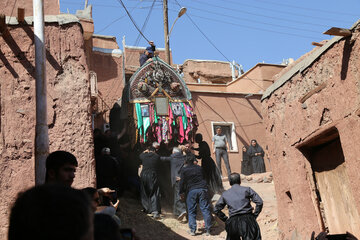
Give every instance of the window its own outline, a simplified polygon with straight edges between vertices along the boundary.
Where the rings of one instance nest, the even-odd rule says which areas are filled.
[[[235,126],[233,122],[211,122],[212,130],[212,135],[213,137],[216,133],[216,127],[220,126],[222,128],[222,132],[227,138],[229,144],[230,152],[238,152],[238,148],[236,138]]]

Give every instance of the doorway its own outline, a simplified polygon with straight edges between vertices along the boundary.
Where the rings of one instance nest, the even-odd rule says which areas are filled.
[[[300,148],[303,153],[311,164],[316,190],[318,196],[320,209],[322,220],[329,233],[333,234],[346,233],[346,231],[357,234],[360,223],[360,218],[358,212],[354,203],[354,199],[350,188],[350,184],[346,170],[346,164],[338,132],[336,128],[332,128],[306,145]]]

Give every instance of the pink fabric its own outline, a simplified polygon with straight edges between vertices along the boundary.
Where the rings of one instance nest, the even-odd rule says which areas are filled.
[[[179,122],[179,141],[181,144],[184,140],[185,135],[184,132],[184,128],[183,123],[181,117],[182,119],[181,115],[179,118],[178,116]]]
[[[173,114],[172,111],[170,104],[169,105],[169,111],[168,109],[169,113],[169,122],[168,120],[169,126],[169,132],[171,136],[172,134],[172,124],[174,120]]]

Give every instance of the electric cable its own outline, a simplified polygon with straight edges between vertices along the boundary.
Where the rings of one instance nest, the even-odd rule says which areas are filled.
[[[130,14],[127,9],[122,0],[118,0],[118,2],[120,2],[127,14],[134,25],[139,32],[144,38],[148,43],[149,41],[141,31]]]
[[[261,17],[278,20],[282,21],[298,23],[303,24],[309,24],[308,22],[304,22],[295,20],[290,20],[286,18],[277,17],[265,15],[266,14],[261,14],[253,13],[248,11],[231,8],[221,6],[208,3],[204,3],[198,0],[191,0],[194,2],[200,2],[201,4],[205,4],[209,6],[215,7],[216,8],[220,8],[238,13],[240,12],[246,14],[255,16],[260,17]],[[315,25],[315,23],[310,24],[313,25]],[[333,19],[332,21],[334,21]]]
[[[193,24],[203,36],[220,54],[229,62],[231,62],[216,46],[206,35],[192,19],[189,14],[185,13],[185,14]],[[177,0],[175,0],[177,4],[181,7],[182,7]]]
[[[211,13],[209,14],[215,15],[227,17],[240,20],[252,22],[250,23],[257,23],[265,25],[273,26],[281,28],[296,30],[301,31],[316,33],[319,33],[319,31],[309,30],[301,28],[294,27],[281,25],[277,24],[269,23],[255,20],[251,20],[244,18],[234,16],[218,13],[211,11],[206,10],[192,7],[188,7],[188,8],[198,10],[204,12]]]
[[[142,27],[141,31],[144,32],[148,22],[153,9],[154,5],[156,1],[157,0],[153,0],[153,2],[150,9],[148,14],[146,18]],[[139,34],[136,40],[134,45],[137,46],[139,43],[141,35]]]
[[[307,10],[309,11],[322,12],[331,14],[335,14],[348,15],[346,16],[351,15],[355,17],[358,17],[358,14],[356,14],[340,12],[329,11],[321,9],[315,9],[303,7],[290,5],[291,4],[287,4],[276,2],[261,0],[256,0],[267,4],[271,4],[283,6],[291,8]]]
[[[17,0],[15,0],[11,13],[9,18],[8,23],[9,24],[14,10],[15,6],[17,2]]]
[[[337,22],[340,20],[336,19],[332,19],[319,17],[317,16],[300,14],[296,12],[283,11],[281,10],[270,8],[255,6],[247,4],[241,3],[241,6],[246,6],[251,8],[260,9],[268,11],[276,12],[285,14],[293,16],[298,16],[303,17],[316,19],[323,20],[328,20]],[[224,1],[235,4],[239,5],[239,2],[234,1],[230,0],[222,0]],[[348,14],[344,14],[344,16],[348,16]],[[327,28],[327,25],[323,25],[321,26],[326,26]],[[320,25],[322,24],[318,24],[316,25]]]
[[[259,14],[243,10],[226,7],[212,4],[207,1],[205,2],[197,0],[193,0],[193,2],[197,2],[203,5],[204,4],[209,6],[213,6],[213,7],[225,9],[231,11],[240,12],[251,15],[263,17],[268,18],[290,22],[293,22],[305,24],[309,24],[309,22],[296,21],[292,19],[288,19],[284,18],[275,17],[267,15]],[[339,20],[338,19],[334,20],[335,19],[324,18],[316,16],[312,16],[311,18],[322,20],[337,22],[339,22]],[[316,23],[311,23],[311,25],[316,25]],[[348,22],[346,21],[340,21],[343,22]],[[261,7],[256,7],[259,8]]]

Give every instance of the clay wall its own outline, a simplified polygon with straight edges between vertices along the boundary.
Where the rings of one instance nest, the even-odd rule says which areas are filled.
[[[16,17],[17,15],[17,9],[20,8],[24,8],[25,10],[25,16],[33,16],[33,1],[31,0],[4,0],[0,1],[0,14],[4,14],[6,16],[12,16]],[[60,14],[60,9],[59,0],[44,0],[44,14],[47,15],[56,15]]]
[[[98,90],[97,107],[96,112],[98,113],[95,119],[95,128],[103,129],[103,124],[109,122],[109,118],[110,110],[118,99],[121,98],[123,89],[125,84],[123,82],[123,74],[122,55],[117,54],[113,55],[110,53],[104,53],[96,51],[91,52],[91,66],[90,70],[95,72],[97,76],[97,86]]]
[[[218,61],[194,60],[186,60],[181,66],[183,74],[183,78],[185,82],[194,83],[198,83],[198,79],[200,79],[200,83],[227,83],[232,81],[232,74],[230,64],[231,63]]]
[[[205,91],[216,92],[240,93],[253,94],[261,93],[273,83],[273,77],[286,67],[282,65],[263,64],[259,63],[251,69],[242,75],[237,79],[227,84],[200,83],[186,82],[190,90],[207,92]]]
[[[93,46],[96,47],[108,49],[119,49],[119,47],[116,41],[116,38],[110,36],[105,38],[103,37],[98,37],[95,35],[94,34],[92,38],[93,44]]]
[[[260,101],[261,95],[255,95],[245,99],[245,94],[208,93],[191,91],[193,101],[199,124],[198,133],[202,134],[204,139],[209,145],[211,148],[212,132],[212,127],[211,122],[230,122],[234,123],[237,146],[238,151],[233,151],[229,153],[230,164],[232,172],[241,172],[242,146],[250,144],[251,139],[257,139],[259,144],[263,147],[265,152],[267,152],[265,143],[264,134],[265,130],[261,113],[261,103]],[[266,157],[265,158],[265,162],[267,171],[271,170]],[[226,173],[225,165],[222,166],[223,173]],[[216,159],[214,153],[211,158]]]
[[[0,182],[0,239],[6,239],[10,207],[18,193],[34,185],[34,160],[35,124],[35,96],[34,63],[35,53],[33,40],[34,36],[32,26],[11,26],[10,31],[10,36],[5,38],[0,37],[0,103],[1,108],[0,123],[0,169],[1,173]],[[72,152],[77,158],[79,162],[74,184],[75,189],[95,185],[95,177],[90,109],[89,79],[84,48],[84,44],[81,27],[77,22],[65,25],[47,24],[45,28],[45,32],[47,55],[46,67],[48,107],[48,123],[49,129],[50,151],[65,150]]]
[[[232,92],[237,91],[251,93],[261,93],[265,91],[273,82],[272,78],[282,70],[286,66],[278,65],[268,64],[259,63],[242,75],[237,80],[230,83],[227,88],[228,92]]]
[[[343,189],[338,195],[334,193],[333,199],[339,200],[347,191],[351,197],[332,203],[327,202],[324,197],[321,203],[338,207],[345,201],[353,210],[345,213],[349,216],[353,216],[353,222],[359,226],[360,200],[360,177],[358,173],[360,168],[360,149],[358,145],[360,138],[360,74],[358,70],[360,66],[360,36],[358,31],[351,36],[336,43],[300,74],[298,73],[291,78],[281,87],[274,91],[271,96],[263,101],[263,112],[267,141],[274,179],[278,204],[279,228],[281,232],[281,239],[309,239],[312,231],[318,232],[324,230],[324,226],[333,224],[344,233],[343,222],[337,220],[336,216],[331,217],[327,216],[326,223],[318,207],[320,201],[316,193],[316,187],[311,163],[302,149],[312,144],[323,144],[326,140],[327,131],[337,131],[343,153],[345,164],[340,166],[344,167],[342,181],[337,183],[331,182],[326,183],[327,188],[332,189],[339,187]],[[350,227],[346,230],[360,238],[360,228],[354,228]],[[335,231],[333,226],[329,232]],[[349,180],[347,185],[345,179]]]

